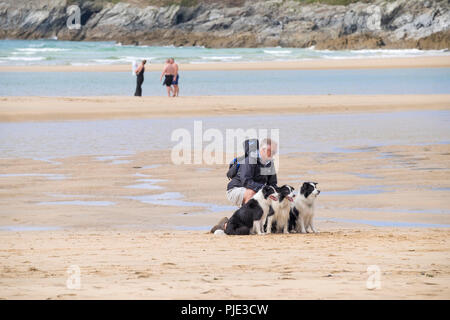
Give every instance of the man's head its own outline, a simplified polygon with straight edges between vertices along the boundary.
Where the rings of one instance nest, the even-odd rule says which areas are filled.
[[[173,64],[174,62],[174,58],[170,58],[169,61],[170,64]]]
[[[271,161],[274,155],[277,153],[278,149],[277,143],[269,138],[266,138],[261,141],[260,148],[260,154],[263,161]]]

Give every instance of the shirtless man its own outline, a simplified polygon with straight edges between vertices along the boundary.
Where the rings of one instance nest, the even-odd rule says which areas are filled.
[[[170,58],[170,62],[174,67],[175,71],[174,75],[174,79],[172,83],[174,89],[173,96],[173,97],[177,97],[179,94],[179,88],[178,84],[179,78],[179,74],[178,72],[179,68],[177,63],[175,63],[174,58]]]
[[[163,76],[165,76],[165,78],[163,84],[164,85],[166,85],[167,89],[168,97],[171,97],[171,93],[173,89],[172,87],[172,83],[174,78],[175,70],[174,66],[170,63],[170,59],[167,59],[163,70],[161,75],[160,80],[161,81]]]

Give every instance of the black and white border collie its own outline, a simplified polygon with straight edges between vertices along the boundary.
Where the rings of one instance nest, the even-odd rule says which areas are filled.
[[[263,234],[264,227],[269,211],[270,207],[273,202],[278,200],[278,194],[274,186],[266,185],[258,191],[249,201],[236,211],[234,213],[229,220],[225,229],[225,233],[229,235]]]
[[[304,182],[299,191],[298,195],[293,203],[290,214],[289,223],[289,231],[294,232],[307,233],[309,228],[312,232],[316,233],[318,232],[315,228],[313,223],[315,203],[316,197],[320,194],[320,190],[317,189],[317,182]]]
[[[292,204],[296,195],[292,186],[284,185],[276,189],[277,190],[279,197],[277,201],[272,202],[272,210],[267,219],[267,232],[265,232],[269,234],[272,232],[280,233],[282,232],[286,234],[288,233],[289,218]]]

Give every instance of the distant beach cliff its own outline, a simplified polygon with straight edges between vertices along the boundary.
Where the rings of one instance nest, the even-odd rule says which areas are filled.
[[[398,48],[445,49],[450,47],[450,17],[449,0],[346,1],[319,0],[291,1],[273,0],[269,1],[211,0],[162,0],[96,1],[54,0],[50,1],[32,0],[3,0],[0,4],[0,38],[23,39],[56,38],[62,40],[112,40],[123,44],[222,47],[311,47],[334,50],[349,49]],[[72,5],[78,5],[81,28],[68,28],[69,15],[78,13],[66,10]],[[329,3],[348,3],[345,5],[333,5]]]

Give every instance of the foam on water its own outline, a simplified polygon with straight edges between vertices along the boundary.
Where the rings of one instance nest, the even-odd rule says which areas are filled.
[[[157,63],[163,63],[167,57],[173,57],[181,63],[199,63],[211,61],[218,62],[280,61],[315,59],[379,58],[429,56],[449,56],[449,52],[445,50],[419,50],[415,49],[387,50],[382,49],[368,50],[342,50],[338,51],[324,50],[317,50],[313,47],[307,48],[283,48],[279,47],[267,48],[222,48],[212,49],[199,46],[191,47],[159,46],[144,46],[122,45],[118,43],[101,41],[97,42],[81,41],[62,41],[51,39],[44,40],[0,40],[0,63],[7,61],[15,65],[31,65],[35,64],[62,65],[73,64],[71,65],[119,64],[144,59]],[[42,59],[22,60],[10,60],[11,57],[21,55],[26,56],[40,54]]]

